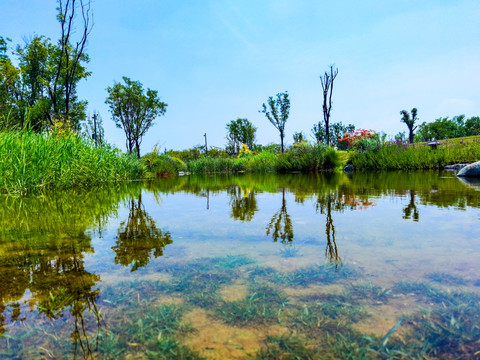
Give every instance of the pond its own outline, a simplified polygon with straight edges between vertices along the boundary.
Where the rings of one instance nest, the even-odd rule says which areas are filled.
[[[89,191],[73,190],[23,198],[0,197],[0,357],[4,359],[66,358],[199,359],[297,359],[480,358],[480,192],[477,185],[464,183],[448,172],[391,172],[387,173],[254,175],[186,177],[114,185]]]

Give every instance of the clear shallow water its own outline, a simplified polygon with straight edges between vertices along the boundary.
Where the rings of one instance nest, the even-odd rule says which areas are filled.
[[[258,175],[176,178],[156,182],[124,184],[86,192],[71,191],[23,199],[0,198],[0,358],[207,358],[312,359],[379,358],[480,358],[480,341],[480,192],[471,184],[464,184],[448,172],[306,175]]]

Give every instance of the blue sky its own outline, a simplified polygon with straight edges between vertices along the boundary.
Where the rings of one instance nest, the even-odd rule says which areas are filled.
[[[391,135],[407,129],[400,121],[399,110],[418,107],[420,121],[432,121],[440,116],[480,115],[480,1],[445,0],[347,1],[256,0],[219,1],[211,0],[184,1],[172,0],[95,0],[93,4],[95,24],[89,40],[87,51],[91,59],[88,69],[93,75],[79,87],[79,97],[89,101],[89,111],[98,110],[104,121],[107,140],[124,149],[124,131],[115,128],[105,103],[106,88],[125,76],[141,81],[145,86],[156,90],[168,106],[166,115],[159,118],[143,140],[142,153],[150,151],[156,142],[169,149],[185,149],[203,143],[203,133],[207,133],[209,145],[225,146],[226,123],[239,117],[248,118],[257,128],[257,141],[263,144],[279,141],[278,132],[259,111],[269,96],[288,90],[291,100],[291,114],[286,126],[286,141],[291,144],[293,132],[303,130],[308,136],[313,125],[322,118],[320,76],[332,63],[338,67],[339,73],[334,85],[332,122],[354,123],[357,127],[383,131]],[[14,45],[35,34],[58,39],[60,27],[55,18],[57,2],[53,0],[0,0],[1,14],[0,35],[12,38]]]

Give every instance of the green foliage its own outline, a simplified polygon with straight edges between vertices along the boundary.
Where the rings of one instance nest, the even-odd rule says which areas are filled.
[[[86,101],[80,101],[77,96],[77,86],[80,81],[90,76],[84,65],[90,61],[88,55],[73,48],[68,42],[63,46],[51,44],[51,40],[43,36],[36,36],[31,40],[22,47],[18,44],[15,52],[18,62],[17,76],[13,78],[14,72],[12,68],[10,71],[9,80],[12,95],[15,99],[14,106],[18,110],[16,121],[20,129],[27,125],[38,131],[53,125],[55,120],[64,122],[68,120],[74,132],[80,130],[80,122],[86,118]],[[67,56],[71,61],[74,57],[78,61],[67,63]]]
[[[276,171],[283,172],[298,171],[305,172],[325,170],[332,170],[341,164],[340,163],[339,157],[334,149],[321,144],[312,145],[307,143],[298,143],[293,146],[280,157],[277,158]]]
[[[343,137],[348,133],[353,133],[355,130],[355,125],[351,124],[343,125],[342,122],[335,123],[329,124],[329,145],[336,148],[340,150],[346,150],[346,144],[337,140],[344,138]],[[319,123],[314,125],[311,131],[312,134],[318,143],[326,144],[326,128],[324,122]]]
[[[104,129],[103,124],[103,120],[98,112],[91,115],[93,116],[88,116],[82,125],[82,132],[87,139],[92,139],[97,146],[103,146],[105,142]]]
[[[262,105],[262,110],[258,112],[264,113],[267,118],[275,127],[279,131],[280,135],[281,143],[281,152],[284,153],[284,146],[285,126],[289,116],[290,106],[290,101],[288,97],[288,93],[287,91],[283,93],[277,93],[275,101],[272,96],[268,98],[267,102],[268,106],[264,103]]]
[[[242,144],[246,144],[251,151],[254,145],[256,134],[257,128],[247,119],[238,118],[238,119],[232,121],[225,126],[228,131],[227,136],[228,143],[227,148],[231,153],[235,154],[239,153]]]
[[[295,132],[293,135],[293,137],[294,143],[298,143],[301,142],[306,141],[306,137],[302,130],[299,132]]]
[[[436,149],[431,149],[428,145],[422,144],[409,144],[405,142],[397,141],[378,146],[366,147],[366,149],[351,152],[349,161],[356,169],[363,170],[385,170],[436,169],[440,169],[449,164],[475,162],[480,158],[480,138],[471,138],[470,141],[455,141],[447,140]]]
[[[141,157],[141,159],[146,168],[146,178],[156,178],[174,175],[181,171],[187,171],[187,165],[181,160],[175,157],[165,154],[160,154],[155,146],[154,151],[153,151]]]
[[[255,144],[252,150],[256,153],[267,152],[269,152],[275,154],[280,154],[281,152],[281,148],[280,144],[270,143],[271,144],[263,145],[259,144]]]
[[[295,171],[306,172],[328,170],[332,170],[341,165],[341,163],[338,153],[332,148],[328,148],[321,144],[312,145],[305,142],[295,144],[282,155],[277,154],[267,151],[260,152],[255,154],[246,154],[239,158],[220,158],[202,157],[197,160],[189,161],[187,164],[189,170],[193,173],[218,173],[241,172],[270,172],[274,171],[283,172],[290,172]]]
[[[194,173],[202,174],[203,173],[224,173],[238,171],[243,170],[235,166],[240,163],[234,159],[230,158],[217,158],[203,157],[201,158],[187,163],[188,170]]]
[[[352,143],[352,147],[354,150],[361,151],[371,150],[375,151],[378,150],[381,145],[378,134],[375,134],[375,136],[369,137],[361,137],[357,139]]]
[[[441,140],[469,136],[480,135],[480,117],[472,117],[465,120],[465,115],[459,115],[450,119],[447,117],[437,119],[430,123],[423,122],[419,127],[416,136],[417,141],[430,141],[434,139]]]
[[[204,146],[199,145],[189,149],[180,151],[176,150],[170,150],[166,152],[169,156],[180,159],[184,162],[188,162],[193,160],[197,160],[201,158],[206,157]],[[230,156],[226,151],[217,147],[213,146],[208,148],[208,157],[215,158],[229,158]]]
[[[123,128],[126,138],[126,144],[127,150],[131,153],[135,150],[138,158],[140,158],[140,146],[144,135],[153,124],[154,119],[165,114],[167,105],[166,103],[162,102],[158,96],[158,92],[154,90],[148,89],[144,92],[143,85],[138,81],[133,81],[127,77],[123,77],[124,84],[120,83],[116,83],[111,87],[107,87],[108,96],[105,102],[109,106],[112,117],[118,128]]]
[[[416,108],[411,109],[411,118],[409,113],[405,110],[400,111],[400,115],[402,115],[401,122],[403,122],[407,125],[409,132],[409,142],[412,144],[414,141],[414,132],[417,127],[416,126],[414,127],[415,123],[418,119],[417,116],[417,112],[418,112]]]
[[[2,132],[0,138],[0,191],[15,194],[19,194],[51,188],[63,188],[77,186],[90,186],[107,182],[137,178],[143,173],[143,167],[140,162],[127,155],[123,155],[117,150],[111,147],[97,148],[90,141],[86,141],[79,136],[71,135],[64,137],[59,137],[52,135],[39,135],[32,132]]]

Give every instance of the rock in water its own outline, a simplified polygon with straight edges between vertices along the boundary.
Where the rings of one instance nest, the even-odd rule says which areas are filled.
[[[449,171],[458,171],[467,166],[469,164],[456,164],[452,165],[446,165],[444,168],[444,170]]]
[[[458,177],[480,177],[480,161],[468,165],[460,170],[457,174]]]
[[[458,180],[462,182],[465,185],[475,190],[480,191],[480,177],[460,177]]]
[[[349,173],[353,172],[353,170],[354,170],[352,165],[347,165],[349,166],[345,166],[343,170],[344,172]]]

